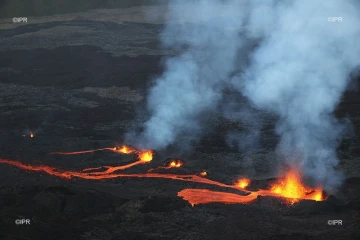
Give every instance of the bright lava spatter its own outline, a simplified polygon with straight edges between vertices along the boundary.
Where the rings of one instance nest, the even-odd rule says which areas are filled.
[[[236,186],[237,186],[242,189],[244,189],[249,186],[251,181],[249,180],[251,179],[246,178],[242,178],[240,179],[236,182]]]
[[[46,172],[47,174],[67,179],[76,178],[95,180],[119,178],[123,177],[128,178],[156,178],[169,179],[181,181],[198,183],[239,190],[239,194],[223,192],[219,192],[205,189],[185,189],[179,192],[178,195],[188,201],[191,205],[211,203],[212,202],[219,202],[227,204],[242,203],[249,203],[253,201],[259,196],[270,196],[284,198],[290,203],[294,203],[301,199],[321,201],[326,199],[323,195],[321,189],[312,190],[301,183],[297,172],[293,170],[288,173],[283,180],[281,180],[274,184],[270,190],[265,190],[251,191],[244,189],[250,184],[250,180],[241,179],[233,185],[229,185],[202,177],[206,174],[178,174],[152,173],[117,173],[115,171],[124,170],[139,164],[145,164],[152,160],[152,150],[144,150],[143,152],[145,157],[140,157],[135,162],[120,166],[106,166],[95,168],[87,168],[80,171],[67,171],[59,168],[41,165],[27,165],[20,162],[6,159],[0,159],[0,163],[8,164],[25,170]],[[170,165],[176,166],[177,164],[170,162]],[[103,171],[98,170],[105,168]],[[178,164],[179,168],[182,165]],[[241,195],[241,193],[248,195]]]
[[[162,169],[164,169],[179,168],[184,165],[183,164],[182,160],[178,159],[174,159],[172,160],[165,166],[159,166],[155,168],[149,169],[148,172],[151,172],[155,170]]]

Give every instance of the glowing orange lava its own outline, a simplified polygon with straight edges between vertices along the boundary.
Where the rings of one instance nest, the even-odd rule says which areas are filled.
[[[183,164],[183,162],[179,159],[175,159],[177,160],[171,160],[168,167],[171,168],[180,168]]]
[[[178,159],[174,159],[176,160],[172,160],[165,166],[159,166],[155,168],[149,169],[148,172],[151,172],[155,170],[162,169],[163,169],[180,168],[183,164],[182,160]]]
[[[138,154],[138,159],[141,161],[145,163],[152,161],[154,152],[151,150],[141,150]]]
[[[98,151],[102,151],[106,150],[116,152],[116,153],[127,154],[137,153],[139,152],[138,150],[134,148],[129,146],[124,145],[120,147],[108,147],[96,149],[86,150],[82,151],[64,152],[51,152],[48,154],[59,155],[72,155],[81,154],[90,153]],[[149,150],[142,150],[145,151],[151,151]]]
[[[123,170],[139,164],[145,163],[141,160],[125,165],[121,166],[106,166],[99,168],[88,168],[81,171],[68,171],[53,167],[46,166],[42,165],[35,166],[24,164],[20,162],[6,159],[0,159],[0,163],[3,163],[18,167],[25,170],[36,171],[43,171],[51,175],[67,179],[75,177],[79,178],[97,180],[106,179],[110,179],[123,177],[136,178],[160,178],[176,180],[188,182],[202,183],[204,184],[213,185],[226,188],[238,189],[237,187],[208,179],[199,176],[195,174],[173,174],[151,173],[114,173],[118,170]],[[92,171],[104,168],[107,170],[99,171]]]
[[[198,174],[201,174],[199,175],[203,177],[207,176],[207,172],[205,171],[203,171]]]
[[[257,193],[253,192],[248,195],[245,196],[237,194],[224,192],[219,192],[206,189],[185,189],[179,192],[178,191],[178,196],[189,202],[192,206],[199,204],[203,204],[219,202],[221,203],[230,204],[243,203],[243,204],[252,202],[253,201],[258,197]]]
[[[317,201],[321,201],[325,199],[322,192],[321,188],[313,189],[306,186],[302,183],[301,174],[295,169],[293,169],[286,173],[285,178],[278,181],[272,185],[269,191],[268,195],[283,197],[288,199],[290,203],[296,203],[301,199],[305,199]],[[264,195],[264,190],[261,190],[263,193]]]
[[[98,151],[108,150],[112,151],[115,149],[111,148],[101,148],[97,149],[87,150],[82,151],[66,152],[51,152],[47,154],[58,155],[72,155],[83,154],[90,153]]]
[[[112,149],[116,152],[122,153],[125,154],[129,154],[138,152],[138,150],[132,147],[124,145],[123,145],[119,148],[120,147],[115,147]]]
[[[157,178],[177,180],[187,182],[199,183],[237,190],[239,194],[215,191],[204,189],[185,189],[179,192],[178,196],[182,197],[193,205],[214,202],[219,202],[228,204],[233,203],[250,203],[259,196],[265,196],[280,197],[286,199],[289,203],[294,203],[302,199],[321,201],[325,200],[321,189],[311,189],[302,184],[300,175],[296,170],[292,170],[287,173],[284,179],[273,184],[269,190],[262,189],[257,191],[251,191],[244,189],[250,184],[250,180],[246,178],[241,179],[235,184],[229,185],[202,177],[204,174],[183,174],[145,173],[116,173],[116,171],[128,169],[136,165],[151,162],[154,151],[148,150],[144,150],[139,152],[139,160],[120,166],[105,166],[94,168],[87,168],[80,171],[70,171],[48,166],[40,165],[37,166],[24,164],[20,162],[6,159],[0,159],[0,163],[4,163],[10,165],[29,171],[47,172],[47,174],[67,179],[75,178],[79,178],[95,180],[119,178]],[[168,166],[181,166],[180,162],[170,162]]]
[[[30,137],[33,138],[34,136],[33,132],[30,132]]]
[[[242,178],[238,180],[235,185],[241,189],[244,189],[249,186],[251,181],[249,180],[251,179],[246,178]]]

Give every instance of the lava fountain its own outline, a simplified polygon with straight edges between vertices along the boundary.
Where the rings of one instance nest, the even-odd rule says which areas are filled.
[[[141,150],[140,152],[139,150],[138,156],[138,160],[139,160],[145,163],[152,161],[153,157],[154,151],[150,150]]]
[[[323,192],[321,188],[312,189],[306,186],[302,183],[301,174],[294,168],[285,174],[285,177],[274,184],[270,187],[270,192],[276,195],[289,199],[291,199],[290,202],[293,203],[297,202],[301,199],[307,199],[316,201],[320,201],[324,199]]]
[[[251,179],[246,178],[242,178],[238,180],[235,185],[241,189],[244,189],[249,186],[251,181],[249,180]]]

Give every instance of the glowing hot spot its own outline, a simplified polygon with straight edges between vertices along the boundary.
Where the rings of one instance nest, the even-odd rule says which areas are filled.
[[[125,154],[129,154],[137,152],[137,150],[136,149],[129,146],[124,145],[122,146],[119,148],[120,147],[116,147],[115,146],[114,151],[117,152]]]
[[[243,179],[239,179],[236,183],[235,185],[238,187],[242,189],[244,189],[249,186],[251,181],[249,180],[251,179],[245,178],[241,178]]]
[[[321,189],[316,189],[313,195],[313,200],[317,201],[321,201],[325,199],[324,198],[323,193]]]
[[[33,132],[30,132],[30,137],[33,138],[34,136]]]
[[[184,163],[180,160],[171,160],[170,164],[169,162],[169,167],[172,168],[178,168],[182,166],[183,164]]]
[[[201,173],[200,171],[200,176],[204,177],[207,176],[207,172],[206,171],[202,171]]]
[[[143,150],[141,151],[140,151],[138,156],[139,160],[143,162],[143,163],[147,163],[151,161],[153,158],[153,151],[151,150]]]
[[[299,201],[299,199],[307,199],[311,200],[320,201],[324,199],[321,189],[312,190],[312,189],[307,187],[302,183],[300,173],[294,169],[286,174],[284,179],[277,182],[270,187],[270,192],[276,195],[287,198],[291,199],[289,203],[295,203]]]

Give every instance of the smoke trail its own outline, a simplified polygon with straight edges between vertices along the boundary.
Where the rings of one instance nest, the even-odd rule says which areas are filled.
[[[235,67],[236,52],[242,42],[237,36],[242,22],[240,17],[229,1],[211,1],[203,0],[194,2],[190,1],[177,0],[170,3],[169,8],[168,22],[162,34],[162,42],[165,46],[174,48],[183,52],[178,56],[166,59],[165,72],[155,82],[155,86],[149,91],[147,107],[151,115],[150,119],[145,123],[145,129],[137,139],[137,145],[158,149],[164,148],[175,141],[179,134],[186,133],[192,136],[197,135],[201,129],[199,120],[201,115],[207,111],[214,109],[222,96],[222,89]],[[183,4],[188,1],[192,4]]]
[[[174,1],[170,1],[168,21],[160,39],[165,46],[177,49],[181,54],[166,60],[165,71],[155,82],[149,93],[147,108],[151,114],[144,126],[144,130],[137,138],[137,145],[158,149],[164,148],[175,141],[178,136],[184,132],[192,136],[197,135],[201,128],[200,116],[215,107],[222,97],[222,89],[231,83],[234,88],[249,99],[255,108],[275,113],[279,118],[276,130],[280,138],[278,153],[294,165],[293,159],[299,164],[305,175],[324,186],[326,190],[332,190],[341,183],[342,175],[333,169],[338,165],[336,150],[344,127],[332,114],[347,86],[350,72],[359,64],[360,15],[358,2],[350,0],[330,0],[325,3],[320,0],[286,1],[277,0],[251,1],[241,4],[237,1],[205,0],[193,1],[188,5],[182,4],[189,1]],[[241,62],[237,62],[237,52],[250,41],[262,41],[250,56],[250,65],[240,75],[230,78],[231,74],[239,70]],[[329,22],[328,17],[343,17],[343,22]],[[244,23],[248,29],[245,33],[239,34]],[[241,133],[240,137],[250,135]]]
[[[308,0],[304,1],[294,1],[290,4],[285,4],[279,1],[268,1],[264,2],[271,10],[266,17],[253,11],[249,18],[248,36],[262,39],[262,43],[252,56],[251,64],[242,75],[233,79],[233,84],[249,98],[257,108],[272,111],[280,117],[276,130],[281,138],[278,148],[279,153],[286,159],[295,159],[306,175],[330,191],[337,187],[341,182],[342,175],[334,170],[338,163],[336,148],[341,136],[343,127],[332,114],[346,88],[350,73],[360,62],[359,50],[360,30],[360,19],[359,8],[354,1],[335,1]],[[342,17],[342,22],[328,22],[328,17]]]

